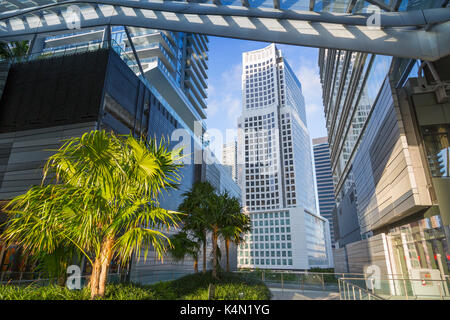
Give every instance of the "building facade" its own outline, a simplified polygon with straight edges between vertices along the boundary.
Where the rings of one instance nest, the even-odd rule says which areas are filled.
[[[0,199],[6,202],[16,196],[25,193],[31,186],[41,184],[43,166],[54,149],[58,149],[62,144],[64,139],[81,135],[92,130],[102,129],[122,134],[132,133],[149,137],[160,137],[170,135],[173,130],[184,128],[188,126],[179,119],[171,106],[164,100],[160,100],[144,82],[139,79],[122,58],[111,48],[98,48],[98,50],[61,56],[45,56],[27,62],[12,64],[8,71],[8,78],[0,102],[0,148],[1,152],[0,181]],[[181,200],[181,193],[189,189],[193,183],[199,179],[194,165],[187,165],[181,169],[183,178],[179,189],[165,194],[161,199],[161,206],[175,210]],[[22,272],[31,261],[22,260],[21,248],[9,248],[1,247],[0,262],[2,271]],[[167,259],[165,265],[190,268],[189,263],[183,264]],[[147,263],[151,264],[152,250]],[[197,139],[191,135],[193,145]],[[24,97],[23,92],[27,92],[26,99]]]
[[[330,235],[332,243],[332,247],[334,247],[335,238],[334,235],[334,225],[333,210],[335,206],[335,200],[333,178],[331,168],[329,148],[327,137],[312,139],[313,148],[315,175],[317,188],[319,209],[320,215],[328,220],[330,225]]]
[[[263,49],[244,53],[243,58],[242,90],[243,94],[243,111],[238,120],[238,149],[239,179],[242,191],[243,204],[251,218],[253,229],[239,249],[239,267],[244,268],[292,269],[308,269],[312,267],[328,267],[330,263],[330,246],[328,221],[316,213],[316,205],[314,187],[310,140],[306,122],[305,106],[300,83],[279,50],[273,44]]]
[[[368,266],[377,265],[385,276],[394,274],[417,279],[424,275],[435,280],[442,279],[449,275],[450,258],[449,245],[449,216],[448,197],[450,193],[448,176],[449,74],[450,66],[448,57],[432,63],[423,63],[414,60],[335,50],[321,49],[319,59],[324,104],[337,206],[334,211],[341,233],[335,235],[339,246],[334,252],[336,272],[364,272]],[[441,6],[440,1],[402,1],[399,10],[414,10]],[[358,2],[358,6],[330,6],[330,10],[337,12],[367,12],[368,6]],[[393,282],[391,288],[393,294],[399,290]]]
[[[210,182],[216,189],[218,193],[228,192],[231,197],[234,197],[241,201],[241,189],[233,178],[228,167],[222,163],[217,159],[213,153],[209,152],[208,157],[205,162],[204,167],[204,181]]]
[[[40,36],[34,41],[31,50],[31,54],[62,55],[80,52],[84,50],[94,50],[98,47],[110,45],[114,47],[117,52],[126,59],[129,66],[136,74],[140,75],[141,69],[151,88],[167,101],[181,118],[188,124],[190,129],[194,131],[194,121],[200,122],[206,131],[206,113],[208,54],[208,37],[203,35],[128,27],[111,26],[79,31],[74,29],[72,33],[67,33],[48,37]]]
[[[233,180],[237,182],[238,171],[237,162],[237,141],[232,141],[234,142],[227,143],[223,145],[222,154],[222,163],[227,169],[230,173],[233,179]]]
[[[222,193],[227,192],[229,196],[234,197],[240,202],[242,200],[240,187],[233,178],[229,169],[231,167],[222,164],[210,150],[206,147],[205,152],[205,163],[203,166],[203,172],[202,181],[207,181],[215,188],[217,193]],[[232,241],[229,245],[229,265],[230,271],[236,271],[238,266],[237,263],[237,246]],[[219,249],[221,250],[222,254],[219,262],[222,269],[226,269],[226,253],[225,243],[222,238],[219,237],[218,242]],[[208,251],[210,251],[212,247],[211,237],[208,235],[207,243],[208,245]]]
[[[122,27],[106,28],[90,30],[38,39],[32,43],[29,62],[8,65],[2,75],[6,80],[0,104],[1,121],[0,140],[1,159],[0,172],[0,200],[6,202],[15,196],[25,192],[31,185],[40,183],[43,165],[50,154],[46,149],[58,149],[61,140],[95,129],[105,129],[125,134],[130,133],[161,139],[170,140],[176,131],[182,132],[171,141],[170,148],[182,142],[187,145],[185,164],[181,170],[181,183],[178,189],[162,195],[160,202],[161,207],[176,211],[184,193],[191,188],[193,183],[202,179],[202,157],[195,156],[203,153],[203,134],[206,129],[205,110],[208,40],[206,36],[148,30],[126,29]],[[162,265],[151,250],[146,261],[142,259],[133,261],[132,272],[134,280],[145,281],[146,277],[151,278],[152,269],[167,271],[191,272],[193,262],[188,259],[181,262],[166,258]],[[21,258],[20,249],[0,248],[0,265],[3,270],[22,270],[27,267],[18,262]],[[20,96],[27,97],[23,101]],[[27,92],[26,96],[20,93]]]

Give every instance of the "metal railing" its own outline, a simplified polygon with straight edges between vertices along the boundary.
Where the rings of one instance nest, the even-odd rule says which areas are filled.
[[[128,281],[143,285],[148,285],[160,282],[175,280],[189,274],[192,274],[192,270],[165,270],[143,269],[145,270],[133,269],[128,279],[126,272],[110,272],[108,275],[108,283],[127,283]],[[57,278],[50,278],[38,272],[14,272],[6,271],[0,273],[0,285],[5,285],[24,286],[33,285],[42,286],[59,283]],[[81,280],[81,287],[86,286],[89,280],[90,274],[84,274],[80,276]]]
[[[450,300],[450,281],[447,279],[443,280],[435,279],[415,279],[391,276],[387,278],[376,279],[371,277],[362,279],[358,278],[347,277],[339,279],[339,291],[342,300],[362,300],[366,300],[368,296],[374,297],[385,300]],[[362,295],[359,294],[359,289],[362,289]]]
[[[262,270],[254,271],[240,271],[236,272],[249,279],[261,280],[270,288],[297,290],[302,290],[335,292],[339,292],[339,279],[350,276],[360,279],[364,279],[364,274],[354,273],[350,274],[340,273],[325,273],[301,271],[282,271]]]
[[[348,280],[344,278],[340,278],[342,279],[338,279],[339,291],[339,296],[340,300],[384,300],[384,299],[365,288],[363,288],[347,281]]]
[[[190,270],[156,270],[148,269],[144,270],[134,269],[131,271],[130,282],[144,285],[148,285],[153,284],[158,282],[171,281],[193,273],[193,270],[189,269]]]
[[[63,48],[59,48],[49,49],[41,52],[26,54],[28,55],[14,57],[10,59],[11,63],[22,63],[35,60],[42,59],[46,59],[55,57],[59,57],[68,55],[79,54],[87,52],[96,51],[100,49],[105,49],[109,48],[109,43],[106,41],[95,41],[87,43],[67,45]],[[112,48],[119,45],[116,43],[112,42]]]
[[[40,286],[45,286],[50,284],[54,284],[58,283],[59,279],[57,278],[50,278],[38,272],[15,272],[5,271],[0,274],[0,285],[25,286],[33,285]],[[108,283],[121,283],[126,282],[126,273],[112,272],[108,274]],[[85,274],[80,276],[81,280],[81,288],[87,285],[89,280],[90,274]]]
[[[283,290],[320,291],[339,293],[340,300],[450,300],[450,280],[447,278],[442,280],[436,279],[412,279],[406,278],[399,274],[394,274],[384,275],[379,280],[361,273],[330,273],[291,271],[255,270],[237,271],[246,278],[263,281],[270,288],[275,288]]]

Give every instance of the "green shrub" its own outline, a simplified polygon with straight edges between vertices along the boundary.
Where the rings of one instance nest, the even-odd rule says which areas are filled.
[[[265,300],[270,299],[271,295],[269,290],[260,280],[245,279],[236,274],[228,273],[221,273],[219,280],[212,278],[211,271],[204,274],[201,273],[189,275],[173,281],[161,282],[147,286],[135,284],[108,284],[106,290],[105,296],[102,300],[175,300],[179,299],[186,300],[204,300],[208,299],[208,287],[210,283],[214,283],[216,287],[215,292],[215,299],[237,300],[241,299],[250,300]],[[86,288],[79,290],[70,290],[64,287],[55,285],[39,286],[34,285],[26,286],[0,285],[0,300],[88,300],[90,297],[90,291]]]
[[[251,279],[246,279],[239,275],[231,273],[219,273],[219,279],[213,279],[211,272],[204,274],[201,273],[189,275],[179,279],[169,282],[161,282],[151,286],[160,299],[174,299],[197,300],[204,300],[208,299],[208,287],[210,283],[215,284],[215,299],[221,300],[225,299],[230,300],[237,300],[241,299],[250,300],[265,300],[270,299],[271,295],[269,290],[262,281]]]
[[[337,279],[334,274],[334,269],[332,268],[313,268],[309,269],[309,272],[318,273],[329,273],[327,274],[322,275],[325,283],[336,283],[337,285]]]
[[[89,299],[89,294],[87,290],[68,290],[67,288],[52,284],[45,286],[37,286],[33,285],[27,286],[22,286],[4,285],[0,286],[0,300],[80,300]]]
[[[311,272],[322,273],[334,273],[334,269],[332,268],[325,268],[313,267],[315,268],[311,268],[307,271]]]
[[[88,300],[90,297],[90,291],[86,288],[79,290],[71,290],[57,285],[37,286],[16,286],[4,285],[0,287],[0,300]],[[155,299],[154,293],[143,286],[119,284],[109,284],[106,289],[104,300],[144,300]]]

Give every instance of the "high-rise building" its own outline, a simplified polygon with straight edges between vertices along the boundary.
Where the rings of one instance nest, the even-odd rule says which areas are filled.
[[[30,185],[40,183],[41,169],[50,153],[47,149],[58,149],[62,139],[81,135],[85,132],[96,129],[112,130],[122,134],[131,133],[152,138],[171,138],[174,131],[181,129],[184,134],[182,142],[192,147],[186,151],[190,160],[180,171],[182,178],[178,189],[164,194],[160,199],[161,207],[176,211],[182,200],[182,193],[190,189],[193,183],[202,179],[202,163],[195,164],[192,148],[202,153],[203,144],[202,137],[206,129],[205,119],[208,40],[207,36],[153,30],[117,27],[105,27],[48,37],[38,37],[33,41],[29,61],[25,63],[13,62],[7,69],[8,77],[0,102],[1,123],[0,136],[0,161],[6,165],[0,166],[0,204],[26,191]],[[133,261],[132,272],[138,278],[154,266],[159,270],[174,270],[192,272],[192,261],[177,262],[167,258],[163,266],[152,250],[147,261],[143,259]],[[237,186],[221,179],[220,189],[236,190]],[[24,91],[28,92],[25,100],[19,100]],[[13,173],[18,170],[22,173],[19,177]],[[180,142],[172,140],[170,147]],[[22,145],[25,139],[28,143],[26,147]]]
[[[210,183],[215,189],[219,193],[227,192],[230,197],[235,197],[241,203],[241,190],[240,188],[230,173],[229,167],[219,162],[219,161],[211,151],[207,148],[206,158],[206,163],[203,167],[202,175],[202,180]],[[231,271],[237,271],[237,245],[231,242],[229,245],[229,266]],[[225,242],[219,237],[218,245],[222,253],[219,263],[224,270],[226,269],[226,265]]]
[[[234,141],[223,145],[222,154],[222,163],[229,172],[232,177],[233,180],[237,182],[237,141]]]
[[[330,229],[330,235],[333,247],[334,245],[334,233],[333,210],[335,206],[335,200],[333,178],[331,168],[329,146],[327,137],[322,137],[320,138],[313,139],[313,150],[316,182],[317,188],[319,209],[320,215],[329,221]]]
[[[382,274],[395,274],[407,278],[427,278],[437,280],[448,277],[450,265],[450,213],[448,198],[450,187],[448,176],[449,128],[450,119],[448,115],[450,58],[446,57],[434,62],[423,63],[417,60],[320,48],[319,61],[325,115],[330,147],[331,166],[335,184],[336,206],[334,213],[338,224],[335,228],[335,240],[340,246],[334,250],[335,268],[338,272],[364,272],[367,266],[375,265],[379,267]],[[441,6],[443,2],[437,1],[414,0],[401,2],[399,10],[415,10]],[[336,12],[368,12],[368,2],[361,1],[355,6],[332,6],[343,1],[327,1],[328,10]],[[393,295],[402,291],[393,283],[389,283],[389,289]],[[419,286],[412,289],[419,295],[423,287]]]
[[[120,55],[126,59],[128,64],[137,74],[141,74],[140,66],[153,91],[165,99],[175,111],[188,125],[190,129],[194,131],[194,121],[200,121],[205,130],[207,88],[208,52],[208,37],[203,35],[129,27],[113,26],[80,31],[75,30],[71,33],[38,39],[33,46],[33,52],[40,52],[53,55],[75,53],[85,50],[92,50],[100,46],[110,43]]]
[[[98,48],[93,50],[56,56],[45,54],[23,63],[18,62],[10,64],[6,85],[0,100],[0,160],[3,165],[0,168],[0,206],[14,197],[24,193],[33,185],[40,185],[42,177],[42,169],[48,157],[62,145],[64,139],[82,135],[89,131],[102,129],[120,134],[134,133],[136,136],[159,137],[170,135],[176,129],[190,129],[166,101],[154,94],[149,86],[132,71],[121,56],[111,48]],[[182,168],[182,179],[178,190],[168,192],[161,199],[161,206],[174,211],[181,201],[181,193],[189,189],[197,179],[194,165],[187,165]],[[1,271],[20,271],[27,267],[19,265],[21,250],[1,247]],[[168,258],[164,266],[155,258],[155,251],[150,251],[146,267],[157,265],[160,271],[162,268],[192,271],[192,261],[187,261],[179,263]],[[133,271],[144,268],[135,268],[138,263],[133,261]],[[197,143],[197,138],[191,135],[192,144]],[[22,99],[25,91],[27,99]]]
[[[328,267],[331,261],[329,231],[328,221],[316,213],[316,208],[310,140],[306,122],[305,105],[300,83],[280,51],[273,44],[263,49],[243,53],[243,72],[242,76],[243,110],[238,120],[238,159],[240,166],[239,179],[242,191],[244,205],[251,218],[253,228],[251,233],[246,236],[246,241],[239,248],[238,262],[240,267],[279,269],[308,269],[312,267]]]

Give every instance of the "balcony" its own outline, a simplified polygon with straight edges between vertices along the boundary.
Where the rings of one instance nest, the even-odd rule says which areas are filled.
[[[80,32],[73,33],[71,34],[69,33],[61,35],[57,35],[52,37],[47,38],[45,42],[45,48],[53,48],[65,46],[72,44],[75,42],[80,43],[87,43],[95,41],[100,41],[103,37],[104,29],[98,30],[92,30]]]
[[[200,93],[202,97],[206,99],[207,98],[207,94],[205,90],[207,87],[207,86],[204,80],[200,81],[196,74],[192,69],[191,67],[187,67],[186,70],[185,70],[188,75],[189,76],[185,78],[185,82],[187,80],[191,82],[191,77],[193,81],[193,84]]]
[[[136,32],[131,34],[132,39],[133,43],[136,47],[139,46],[143,46],[147,45],[148,46],[154,43],[160,43],[168,53],[172,59],[176,58],[176,50],[167,36],[163,33],[158,31],[159,32],[150,33],[147,31],[145,32]],[[124,41],[126,46],[130,46],[127,37]]]
[[[165,67],[170,71],[168,72],[174,73],[176,69],[175,65],[172,59],[164,48],[159,42],[155,42],[155,43],[139,45],[135,46],[136,52],[140,60],[144,61],[150,58],[156,57],[160,59],[164,63]],[[125,52],[128,53],[132,53],[131,47],[126,47]]]

